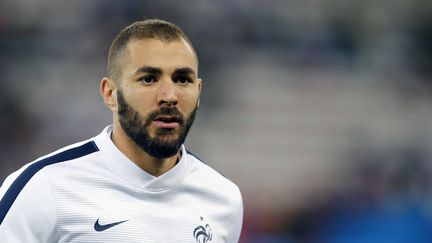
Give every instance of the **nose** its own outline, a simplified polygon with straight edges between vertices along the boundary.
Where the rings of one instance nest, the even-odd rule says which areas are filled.
[[[175,83],[170,80],[167,79],[160,82],[160,86],[158,91],[158,95],[157,100],[158,98],[158,104],[161,106],[176,106],[178,101],[177,96],[177,91],[175,85]]]

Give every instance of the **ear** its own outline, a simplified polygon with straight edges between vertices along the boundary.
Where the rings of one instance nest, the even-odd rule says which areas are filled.
[[[100,91],[103,98],[105,104],[111,111],[116,112],[117,110],[117,86],[116,82],[111,79],[107,77],[105,77],[101,80],[100,87]]]
[[[198,78],[200,79],[197,79],[199,92],[197,106],[198,108],[200,105],[200,98],[202,87],[202,79]]]

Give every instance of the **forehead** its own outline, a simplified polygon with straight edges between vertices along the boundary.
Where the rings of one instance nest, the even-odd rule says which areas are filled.
[[[194,51],[190,45],[184,40],[180,38],[178,40],[167,42],[154,39],[146,39],[132,40],[128,43],[126,48],[128,59],[125,69],[133,70],[145,66],[155,67],[163,69],[172,69],[188,67],[197,72],[198,62]]]

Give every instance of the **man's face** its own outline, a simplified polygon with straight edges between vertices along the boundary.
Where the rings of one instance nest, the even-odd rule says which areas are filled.
[[[195,54],[188,44],[182,39],[171,42],[164,42],[154,39],[131,40],[126,48],[125,64],[122,73],[122,78],[117,94],[117,102],[118,106],[117,113],[118,120],[125,133],[142,149],[150,155],[157,158],[167,158],[176,154],[183,143],[192,124],[198,107],[201,87],[201,80],[197,78],[197,62]]]

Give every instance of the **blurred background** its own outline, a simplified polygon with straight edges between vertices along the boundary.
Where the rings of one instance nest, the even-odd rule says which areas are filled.
[[[104,105],[99,94],[99,82],[104,75],[109,44],[120,29],[134,21],[150,18],[162,18],[176,23],[188,34],[198,52],[200,63],[200,77],[204,80],[201,107],[187,143],[190,150],[240,186],[244,197],[245,219],[241,243],[320,243],[431,242],[432,228],[432,1],[424,0],[265,0],[188,0],[180,1],[86,0],[66,1],[44,0],[1,0],[0,5],[0,129],[0,181],[24,164],[53,150],[98,134],[111,120],[111,113]]]

